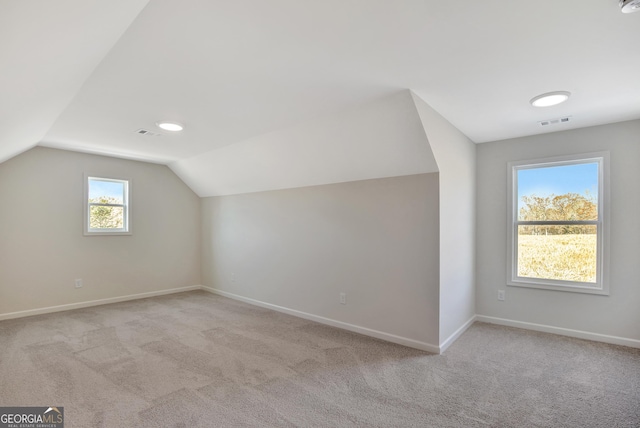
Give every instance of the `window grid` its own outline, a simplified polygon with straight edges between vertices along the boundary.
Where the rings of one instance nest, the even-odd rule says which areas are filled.
[[[509,180],[508,199],[510,214],[508,244],[507,285],[514,286],[609,295],[606,267],[608,247],[606,238],[608,231],[604,220],[609,218],[606,213],[608,208],[605,203],[607,197],[605,173],[608,163],[608,153],[603,152],[587,155],[509,163],[508,168]],[[598,171],[597,220],[519,220],[518,203],[518,170],[533,169],[584,164],[597,163]],[[533,277],[518,276],[519,226],[580,226],[596,226],[596,282],[571,281]]]
[[[98,177],[85,175],[85,181],[84,204],[85,208],[84,223],[84,235],[131,235],[130,224],[130,184],[131,180],[127,179],[119,179]],[[91,186],[92,182],[96,182],[117,183],[122,185],[122,203],[91,202]],[[99,228],[91,227],[92,211],[93,207],[119,208],[122,209],[122,227],[117,227]]]

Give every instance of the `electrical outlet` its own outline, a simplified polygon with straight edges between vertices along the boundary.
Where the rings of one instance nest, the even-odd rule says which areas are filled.
[[[81,279],[76,279],[75,282],[75,288],[79,288],[83,287],[83,280]]]
[[[234,282],[235,282],[235,274],[233,271],[231,274],[231,281]]]
[[[501,301],[505,301],[505,290],[498,290],[498,300]]]
[[[339,297],[340,301],[340,305],[341,304],[345,305],[346,303],[346,293],[340,293]]]

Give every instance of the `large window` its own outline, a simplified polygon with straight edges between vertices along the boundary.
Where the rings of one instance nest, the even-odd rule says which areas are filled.
[[[130,201],[129,203],[130,184],[129,180],[86,176],[85,181],[85,212],[84,219],[86,235],[125,235],[130,234]]]
[[[510,220],[508,246],[509,263],[507,281],[508,285],[600,294],[608,294],[608,286],[606,278],[608,254],[607,236],[608,226],[606,175],[608,164],[608,153],[596,153],[587,155],[509,163],[509,210]]]

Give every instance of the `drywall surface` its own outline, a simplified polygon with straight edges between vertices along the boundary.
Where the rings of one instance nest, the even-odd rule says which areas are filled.
[[[203,242],[203,285],[222,291],[314,315],[434,345],[438,345],[438,173],[432,173],[230,196],[209,197],[202,200]],[[346,304],[339,304],[339,293],[346,293]]]
[[[440,226],[440,344],[445,343],[475,315],[475,233],[476,229],[475,204],[476,145],[419,97],[413,94],[416,108],[421,118],[428,141],[437,163],[439,171],[440,187],[439,192]]]
[[[166,166],[37,147],[0,164],[0,314],[130,295],[200,284],[200,199]],[[83,187],[84,173],[101,177],[131,179],[132,236],[83,236]],[[82,278],[84,287],[76,289],[73,280]]]
[[[482,144],[478,146],[478,158],[477,309],[478,315],[493,317],[638,340],[640,336],[640,281],[637,270],[640,254],[640,223],[637,218],[640,211],[640,169],[638,165],[640,158],[640,120]],[[611,203],[610,270],[610,296],[604,296],[506,286],[507,222],[507,162],[592,152],[610,151],[610,199]],[[506,302],[497,301],[497,289],[506,289]]]
[[[2,78],[0,84],[0,163],[36,145],[44,136],[75,96],[87,79],[117,42],[149,0],[117,0],[113,2],[91,2],[72,0],[64,0],[52,2],[2,2],[2,12],[0,16],[0,51],[2,55]]]
[[[409,91],[405,90],[363,105],[358,108],[305,122],[296,126],[226,146],[186,159],[172,163],[170,167],[201,197],[216,196],[326,184],[378,178],[437,172],[437,166],[427,142]]]

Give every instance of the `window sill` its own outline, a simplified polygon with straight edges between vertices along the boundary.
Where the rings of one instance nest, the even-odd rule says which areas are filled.
[[[609,288],[596,285],[582,285],[583,283],[564,281],[545,280],[524,278],[518,278],[518,279],[507,281],[508,286],[539,289],[558,291],[580,293],[587,294],[604,295],[609,296]]]
[[[133,232],[88,232],[84,231],[84,236],[131,236]]]

